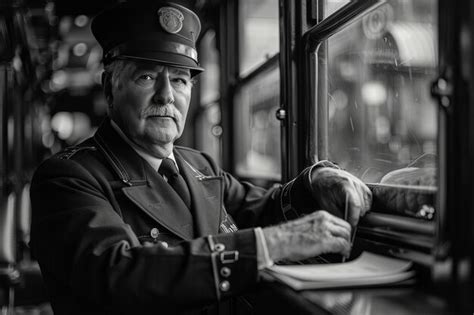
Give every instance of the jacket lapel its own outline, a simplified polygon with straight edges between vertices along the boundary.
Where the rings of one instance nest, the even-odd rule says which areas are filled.
[[[179,196],[168,183],[145,162],[145,169],[148,169],[148,181],[147,185],[134,186],[121,188],[127,197],[141,209],[148,214],[166,228],[184,239],[192,239],[194,235],[193,224],[193,219],[190,211]]]
[[[182,175],[188,185],[192,199],[192,205],[194,221],[194,228],[196,237],[217,234],[219,231],[219,226],[221,219],[221,213],[223,193],[222,191],[223,179],[221,176],[206,176],[186,161],[184,159],[180,153],[175,150],[174,154]]]
[[[184,239],[191,239],[194,237],[193,224],[193,219],[189,210],[181,199],[168,183],[119,136],[112,127],[108,119],[101,126],[94,137],[95,142],[120,178],[127,186],[122,188],[124,195],[139,208],[171,232]]]

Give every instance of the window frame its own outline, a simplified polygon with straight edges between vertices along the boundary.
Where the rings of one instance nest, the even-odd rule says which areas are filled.
[[[5,194],[8,181],[8,171],[9,167],[8,162],[8,126],[7,121],[8,117],[7,112],[7,103],[8,77],[7,66],[4,64],[0,64],[0,96],[1,100],[0,105],[0,120],[1,122],[0,131],[0,187],[3,195]]]
[[[441,288],[445,294],[456,313],[470,313],[474,307],[472,296],[474,292],[474,255],[472,250],[474,245],[474,231],[472,227],[474,223],[474,202],[472,198],[474,194],[474,167],[472,162],[474,158],[474,95],[473,91],[474,85],[473,73],[474,65],[472,58],[474,50],[472,45],[466,45],[467,41],[474,42],[474,24],[472,20],[474,13],[474,4],[469,0],[459,1],[454,7],[449,0],[439,0],[439,78],[432,83],[432,95],[437,98],[440,108],[440,114],[439,165],[440,190],[438,196],[439,206],[447,210],[441,212],[442,218],[439,223],[439,243],[437,257],[448,257],[435,272],[433,276],[443,280]]]
[[[305,125],[306,132],[305,142],[307,147],[305,159],[310,164],[314,163],[320,160],[328,159],[328,123],[326,118],[328,113],[327,102],[318,103],[318,93],[326,95],[327,81],[327,67],[321,67],[325,62],[318,62],[318,60],[326,60],[327,50],[326,40],[333,35],[347,26],[355,20],[386,2],[383,0],[356,0],[348,3],[324,19],[305,33],[303,37],[304,50],[306,67],[303,69],[316,69],[315,73],[305,70],[305,89],[306,93],[305,98],[305,104],[310,112]],[[323,12],[324,4],[324,0],[318,1],[319,11]],[[318,90],[311,88],[321,81],[322,88]],[[312,135],[316,135],[316,144],[312,140]]]

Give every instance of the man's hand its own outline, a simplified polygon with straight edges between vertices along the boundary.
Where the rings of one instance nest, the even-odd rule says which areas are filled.
[[[278,261],[283,259],[298,260],[312,257],[326,253],[340,253],[349,257],[350,249],[350,239],[351,227],[347,222],[332,215],[325,211],[317,211],[303,217],[276,226],[264,228],[263,231],[270,257],[273,261]]]
[[[372,203],[372,193],[368,187],[359,179],[353,175],[340,169],[335,165],[327,161],[321,161],[314,165],[305,169],[293,180],[283,185],[280,197],[281,206],[284,215],[287,220],[295,219],[301,214],[311,213],[317,210],[325,210],[341,218],[345,218],[350,223],[352,227],[356,226],[360,218],[369,210]]]
[[[311,193],[313,198],[316,202],[318,209],[322,209],[339,214],[342,218],[347,214],[347,219],[351,226],[356,226],[360,217],[364,215],[370,208],[372,201],[372,194],[368,187],[359,179],[353,175],[345,171],[336,168],[322,167],[313,169],[310,175],[311,181],[310,186]],[[348,213],[345,215],[346,206]]]

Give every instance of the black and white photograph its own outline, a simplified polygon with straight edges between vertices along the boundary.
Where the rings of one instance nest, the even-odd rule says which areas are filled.
[[[0,0],[0,315],[331,315],[417,315],[474,314],[474,74],[474,1],[465,0]]]

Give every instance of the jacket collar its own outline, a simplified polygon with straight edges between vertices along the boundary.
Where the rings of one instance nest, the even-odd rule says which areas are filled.
[[[144,161],[126,141],[112,127],[110,119],[105,119],[95,134],[93,138],[98,147],[122,181],[129,186],[139,185],[147,182],[147,173],[145,170],[145,166]]]
[[[222,204],[222,176],[207,176],[203,174],[189,163],[184,158],[178,151],[174,150],[174,154],[180,171],[188,186],[192,199],[192,212],[187,208],[184,203],[174,191],[152,167],[136,153],[133,149],[112,127],[109,118],[102,123],[94,137],[96,144],[118,176],[127,186],[122,189],[125,195],[142,210],[155,220],[183,239],[191,239],[195,237],[218,233]]]

